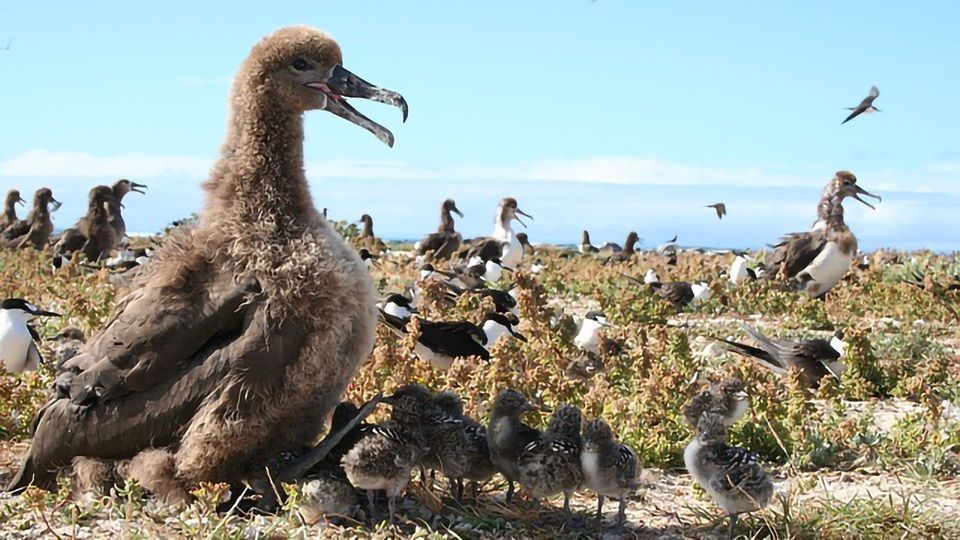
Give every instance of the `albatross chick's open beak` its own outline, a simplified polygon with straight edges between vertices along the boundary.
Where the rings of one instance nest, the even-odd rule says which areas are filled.
[[[131,191],[136,192],[141,194],[145,194],[145,191],[142,191],[148,187],[147,185],[141,184],[134,182],[130,182],[130,185]]]
[[[535,218],[516,207],[514,218],[522,225],[526,228],[527,224],[518,217],[522,215],[532,220]]]
[[[394,135],[384,127],[369,119],[350,105],[345,98],[352,97],[367,99],[395,106],[401,109],[404,123],[408,115],[408,106],[403,96],[396,92],[375,86],[355,75],[340,65],[336,65],[329,73],[325,81],[307,83],[307,86],[323,93],[327,96],[325,110],[343,118],[369,131],[388,146],[392,147],[394,143]]]
[[[450,210],[459,216],[461,218],[465,217],[464,216],[464,214],[455,206]]]
[[[53,205],[51,211],[55,212],[59,210],[62,206],[62,203],[56,199],[51,197],[51,202]]]
[[[855,199],[872,209],[877,210],[874,206],[860,197],[861,194],[870,197],[875,198],[878,202],[882,202],[881,197],[870,193],[865,190],[858,185],[856,185],[854,194],[851,196]]]
[[[26,201],[21,197],[23,196],[18,196],[17,201],[16,199],[15,204],[20,204],[18,205],[24,206],[26,205]]]

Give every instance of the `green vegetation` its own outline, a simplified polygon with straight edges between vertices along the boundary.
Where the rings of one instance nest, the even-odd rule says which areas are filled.
[[[648,468],[660,471],[660,480],[630,503],[630,518],[638,534],[723,535],[718,510],[689,487],[689,478],[682,475],[682,451],[691,434],[679,414],[685,399],[705,382],[732,374],[745,379],[751,398],[751,412],[731,430],[731,443],[756,450],[778,478],[778,497],[766,511],[744,519],[738,531],[755,537],[798,538],[960,537],[960,491],[954,479],[960,470],[960,327],[954,314],[960,295],[930,293],[903,282],[916,269],[938,282],[960,272],[958,259],[930,254],[898,255],[906,263],[874,264],[867,270],[854,270],[823,303],[779,288],[777,283],[753,282],[735,288],[721,276],[733,257],[681,254],[678,267],[665,268],[657,255],[644,255],[633,263],[611,269],[593,257],[561,257],[561,252],[541,248],[536,255],[548,265],[538,277],[521,271],[510,277],[520,286],[521,329],[530,341],[502,340],[489,363],[459,359],[448,373],[435,371],[412,355],[414,338],[399,339],[381,328],[374,353],[348,390],[347,397],[358,402],[412,380],[462,394],[469,413],[484,420],[493,394],[512,386],[548,408],[565,401],[582,407],[586,415],[603,415]],[[493,482],[477,504],[461,507],[420,488],[412,490],[419,509],[406,512],[411,520],[398,527],[350,525],[316,529],[303,524],[295,510],[296,490],[282,513],[268,518],[214,512],[226,497],[225,486],[203,485],[195,490],[196,503],[181,511],[149,503],[137,486],[129,484],[97,502],[71,496],[67,484],[55,495],[32,490],[17,498],[0,499],[0,527],[7,531],[67,537],[86,527],[136,537],[195,536],[238,539],[256,530],[264,536],[320,535],[334,537],[535,537],[570,534],[554,509],[506,508],[488,492],[501,488]],[[121,291],[109,283],[106,272],[51,274],[46,254],[0,252],[0,288],[5,296],[22,296],[67,316],[45,322],[40,334],[50,337],[67,324],[92,333],[103,324]],[[732,353],[701,354],[716,335],[750,342],[736,327],[742,319],[761,326],[771,336],[809,336],[840,328],[846,329],[848,369],[840,381],[828,377],[817,391],[805,390],[795,376],[781,378]],[[43,400],[54,375],[49,363],[38,372],[0,378],[0,448],[3,456],[0,481],[9,477],[15,454],[23,451],[30,419]],[[577,315],[599,306],[615,325],[606,335],[626,345],[621,353],[605,355],[605,371],[586,382],[563,374],[578,353],[572,343]],[[680,315],[647,290],[628,283],[618,272],[639,276],[650,265],[666,280],[711,279],[712,299]],[[442,289],[428,282],[420,309],[427,319],[479,319],[492,305],[470,295],[453,306],[441,305]],[[400,291],[418,273],[413,264],[394,256],[373,270],[381,291]],[[870,482],[869,495],[848,488]],[[592,498],[580,500],[584,513],[593,508]]]

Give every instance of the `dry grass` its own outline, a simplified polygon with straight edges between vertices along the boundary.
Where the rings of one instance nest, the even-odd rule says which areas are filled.
[[[911,270],[919,269],[936,280],[959,272],[960,261],[927,253],[898,255],[902,261],[855,272],[825,302],[813,301],[762,282],[732,288],[721,276],[733,257],[683,253],[677,267],[665,268],[655,254],[616,268],[604,267],[599,259],[542,249],[537,254],[548,266],[538,277],[520,271],[513,277],[521,288],[522,331],[531,338],[527,344],[507,339],[497,345],[490,363],[460,359],[448,373],[439,373],[412,355],[412,343],[381,330],[374,353],[347,392],[350,399],[361,400],[409,381],[455,390],[466,399],[468,412],[485,419],[491,396],[504,387],[514,387],[548,407],[564,401],[581,406],[587,415],[602,414],[660,477],[646,493],[630,502],[631,536],[700,537],[724,532],[718,512],[682,475],[682,450],[690,435],[678,413],[687,396],[703,382],[733,373],[746,379],[752,399],[751,413],[731,431],[732,442],[756,450],[778,477],[780,499],[739,526],[739,532],[754,537],[797,538],[960,537],[960,491],[954,479],[960,468],[960,332],[955,315],[957,296],[937,296],[903,283]],[[212,510],[225,494],[216,486],[199,486],[196,503],[182,512],[158,506],[131,484],[98,501],[74,500],[66,488],[55,494],[35,492],[0,502],[3,535],[33,537],[39,533],[62,537],[110,534],[143,537],[198,536],[222,538],[311,536],[356,538],[431,537],[526,537],[597,535],[597,529],[566,530],[553,507],[503,507],[499,484],[491,483],[478,502],[461,507],[424,490],[414,490],[404,507],[407,520],[398,527],[354,525],[306,527],[292,506],[272,517],[246,517]],[[811,335],[844,326],[848,332],[850,368],[838,384],[833,380],[813,394],[803,389],[795,378],[780,379],[733,355],[700,354],[714,336],[738,335],[737,321],[748,318],[772,335]],[[47,322],[40,332],[49,337],[68,324],[94,332],[104,321],[119,294],[102,273],[51,275],[45,254],[0,252],[0,284],[5,296],[22,296],[67,316]],[[47,366],[37,373],[0,377],[0,481],[9,476],[14,456],[25,448],[25,426],[42,400],[53,374]],[[624,353],[604,357],[606,371],[586,382],[562,373],[576,352],[572,343],[576,315],[598,304],[616,326],[607,335],[626,344]],[[681,315],[647,291],[627,284],[618,272],[640,275],[652,265],[663,279],[710,279],[713,299]],[[440,290],[428,285],[424,316],[478,320],[489,307],[473,297],[464,298],[454,307],[440,306]],[[396,256],[382,261],[373,274],[382,291],[401,291],[417,270]],[[594,504],[586,493],[575,503],[587,516]]]

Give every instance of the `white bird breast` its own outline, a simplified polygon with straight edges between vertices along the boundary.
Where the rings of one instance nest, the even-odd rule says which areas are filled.
[[[0,315],[0,358],[6,371],[10,373],[19,373],[27,369],[28,357],[33,341],[26,324],[29,319],[24,312],[17,310],[1,310]]]
[[[836,242],[828,242],[824,248],[802,273],[808,273],[812,278],[812,282],[820,283],[819,294],[826,292],[838,283],[848,271],[853,257],[852,253],[848,254],[843,253]]]

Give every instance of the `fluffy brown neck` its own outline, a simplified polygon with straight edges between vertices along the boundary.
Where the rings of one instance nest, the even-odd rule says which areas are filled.
[[[15,206],[16,202],[15,200],[11,200],[6,203],[4,211],[4,223],[12,223],[18,220]]]
[[[263,95],[241,91],[232,99],[233,110],[225,142],[221,150],[221,157],[204,186],[208,194],[208,200],[201,225],[214,228],[222,220],[268,223],[280,234],[301,230],[312,218],[315,213],[309,193],[304,171],[303,154],[303,123],[301,114],[272,104]]]
[[[453,217],[452,219],[451,211],[444,208],[441,212],[441,221],[439,229],[438,228],[439,232],[453,233],[455,230],[455,223]]]
[[[844,227],[844,210],[842,204],[843,198],[832,192],[826,192],[822,198],[817,207],[818,222],[824,222],[831,226],[839,225]]]

